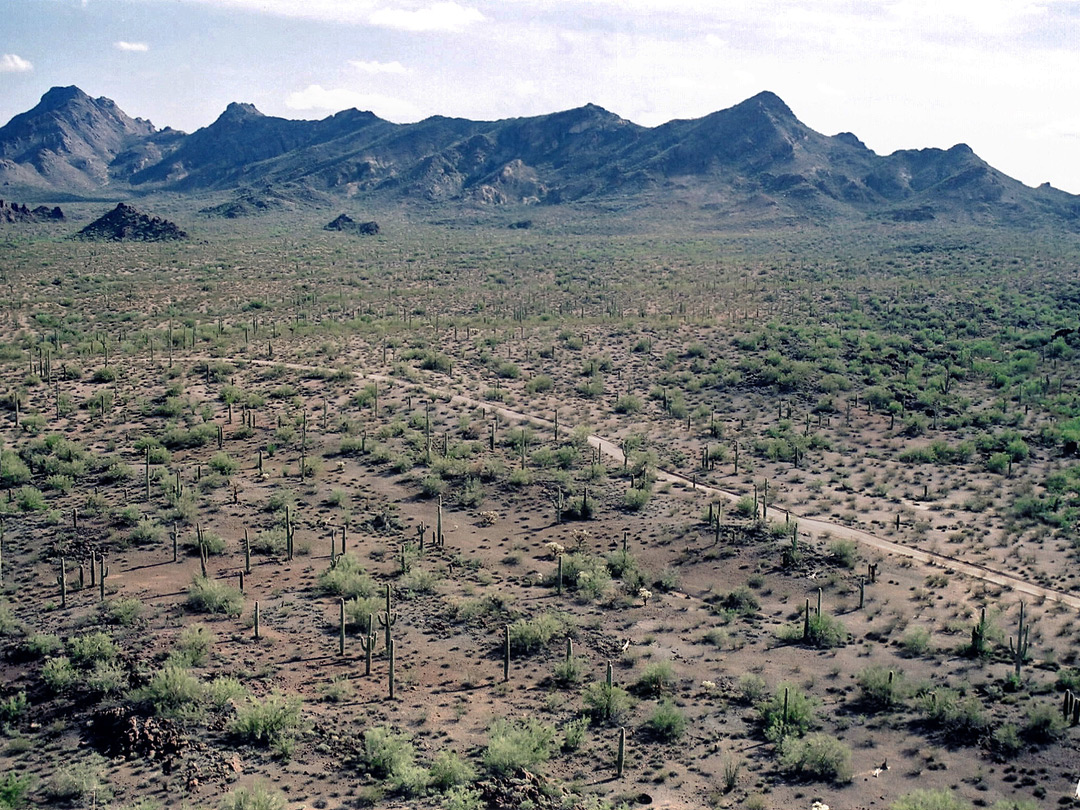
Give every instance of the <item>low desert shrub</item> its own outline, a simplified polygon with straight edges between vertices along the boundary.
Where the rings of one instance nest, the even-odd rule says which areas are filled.
[[[548,761],[553,753],[556,736],[555,726],[527,717],[521,719],[511,720],[504,718],[497,719],[490,729],[488,744],[483,754],[483,765],[491,772],[497,775],[507,775],[524,768],[531,769]]]
[[[781,684],[772,697],[758,705],[758,712],[766,739],[777,742],[789,736],[800,737],[806,734],[814,723],[818,701],[802,692],[798,687],[792,684]]]
[[[646,732],[655,739],[665,742],[671,742],[682,737],[686,730],[688,722],[684,713],[669,699],[657,706],[644,725]]]
[[[226,582],[206,577],[196,576],[188,589],[187,604],[189,609],[200,613],[223,614],[231,616],[240,616],[243,606],[243,595],[238,588]]]
[[[246,703],[237,708],[236,715],[230,727],[230,731],[234,736],[247,743],[266,746],[277,744],[282,739],[292,735],[300,727],[301,719],[302,701],[297,696],[287,696],[275,691],[261,701],[250,697]]]
[[[904,795],[890,805],[890,810],[971,810],[971,804],[955,795],[948,789],[935,790],[926,790],[920,789]]]
[[[431,786],[441,791],[446,791],[456,786],[468,784],[476,778],[476,770],[468,761],[464,760],[454,751],[443,749],[435,757],[429,769],[429,782]]]
[[[783,769],[798,777],[832,782],[838,784],[850,782],[852,778],[851,751],[847,745],[833,736],[818,731],[802,738],[786,737],[782,742],[780,748],[780,764]]]

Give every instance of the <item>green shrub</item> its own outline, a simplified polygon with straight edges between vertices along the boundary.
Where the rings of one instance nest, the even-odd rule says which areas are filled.
[[[931,637],[929,631],[924,628],[916,627],[911,629],[905,634],[900,643],[903,654],[909,657],[915,657],[924,655],[930,650],[931,642]]]
[[[756,613],[760,607],[759,599],[748,587],[742,586],[721,596],[714,604],[718,609],[743,616],[750,616]]]
[[[748,672],[741,675],[737,682],[737,687],[739,695],[744,703],[751,705],[757,705],[764,697],[767,690],[767,685],[765,681],[761,676],[751,672]]]
[[[244,597],[238,588],[226,582],[206,577],[196,576],[188,589],[187,604],[190,609],[196,612],[239,616],[242,612]]]
[[[511,652],[516,655],[535,653],[547,645],[556,635],[566,632],[568,625],[568,620],[564,613],[547,612],[530,619],[519,619],[510,625],[510,638]]]
[[[189,716],[198,713],[202,703],[206,697],[206,689],[202,682],[183,666],[168,663],[153,674],[147,684],[133,695],[134,699],[149,703],[156,714],[171,717]]]
[[[8,771],[0,780],[0,806],[9,810],[20,810],[28,804],[28,795],[31,791],[33,782],[30,775],[19,776],[13,771]]]
[[[399,585],[403,598],[411,598],[419,594],[424,594],[433,592],[439,579],[438,574],[430,570],[418,567],[411,569],[399,579]]]
[[[583,676],[585,668],[585,661],[577,657],[562,658],[554,667],[553,678],[554,683],[561,688],[565,688],[576,684],[580,682]]]
[[[278,692],[273,692],[262,701],[250,697],[245,704],[238,707],[236,715],[230,727],[231,733],[242,741],[252,744],[267,746],[272,745],[289,736],[300,726],[301,718],[302,700],[295,696],[286,696]]]
[[[1041,744],[1054,742],[1066,733],[1066,724],[1057,706],[1046,704],[1034,705],[1028,712],[1026,720],[1021,730],[1022,735],[1032,742]]]
[[[456,786],[468,784],[476,778],[476,770],[470,763],[463,759],[455,752],[444,748],[436,756],[431,765],[429,772],[429,782],[431,786],[441,791],[446,791]]]
[[[924,790],[920,789],[904,795],[890,805],[890,810],[971,810],[971,805],[967,802],[946,789],[936,790]]]
[[[548,761],[552,755],[556,736],[555,727],[534,718],[510,719],[498,718],[490,729],[488,744],[483,754],[483,765],[491,772],[497,775],[506,775],[521,769],[532,769]]]
[[[76,680],[77,674],[69,659],[65,656],[60,656],[46,661],[41,670],[41,676],[46,688],[55,693],[59,693],[69,688]]]
[[[487,806],[483,799],[483,795],[480,789],[462,785],[452,788],[444,795],[442,804],[443,810],[482,810]]]
[[[54,771],[45,784],[45,794],[51,801],[73,803],[92,796],[98,802],[108,801],[109,796],[104,779],[107,763],[104,757],[92,752],[76,761],[61,765]]]
[[[792,684],[781,684],[770,699],[759,704],[757,709],[766,739],[777,742],[788,736],[800,737],[806,734],[814,723],[818,701],[802,692],[798,687]]]
[[[1005,723],[994,729],[991,737],[991,748],[1000,759],[1012,759],[1024,749],[1024,743],[1015,724],[1011,723]]]
[[[229,477],[235,474],[239,468],[239,463],[227,453],[223,451],[219,451],[210,458],[208,465],[213,471],[225,477]]]
[[[68,644],[68,652],[71,660],[74,665],[85,668],[91,666],[98,661],[108,661],[114,659],[118,653],[118,647],[109,635],[101,631],[95,631],[72,638]]]
[[[887,710],[893,708],[903,700],[905,689],[902,673],[896,673],[881,666],[870,666],[858,674],[858,682],[860,689],[859,701],[865,707],[873,711]]]
[[[415,749],[406,735],[393,732],[389,727],[380,726],[367,729],[363,736],[363,748],[361,755],[363,763],[368,771],[381,778],[389,778],[413,765],[415,758]]]
[[[981,737],[988,732],[991,726],[991,720],[979,699],[972,695],[962,696],[955,689],[941,689],[923,696],[920,707],[926,724],[939,731],[947,741],[956,744],[977,744]]]
[[[848,746],[833,736],[819,732],[808,734],[805,738],[787,737],[782,740],[780,747],[780,764],[783,769],[800,778],[809,778],[841,784],[850,782],[852,778],[851,752]]]
[[[530,380],[525,387],[528,392],[534,394],[548,391],[553,388],[554,382],[550,376],[545,374],[540,374]]]
[[[589,717],[581,717],[568,721],[563,727],[563,735],[562,750],[566,752],[571,752],[579,750],[584,744],[587,738],[587,733],[590,722]]]
[[[345,608],[347,626],[360,629],[366,631],[369,616],[377,615],[385,606],[384,600],[377,597],[359,597],[346,601]]]
[[[647,665],[642,674],[632,688],[635,694],[645,697],[654,697],[671,689],[675,681],[673,667],[669,661],[657,661]]]
[[[624,494],[623,501],[623,508],[628,511],[634,512],[639,511],[645,507],[651,498],[651,491],[644,488],[631,488]]]
[[[812,611],[808,622],[799,621],[781,628],[779,637],[782,642],[790,644],[803,644],[820,649],[840,647],[847,644],[849,635],[843,623],[838,619],[823,612],[819,614]]]
[[[832,542],[829,547],[829,556],[831,561],[844,568],[853,569],[858,557],[856,545],[853,540],[843,539],[837,539]]]
[[[9,604],[6,599],[0,598],[0,636],[4,636],[11,635],[20,631],[21,627],[20,623],[15,616]]]
[[[179,634],[176,643],[176,649],[169,655],[169,661],[178,665],[188,667],[205,665],[210,648],[216,639],[214,633],[201,623],[196,623],[183,628]]]
[[[376,583],[367,573],[357,557],[350,552],[337,558],[336,563],[320,575],[319,584],[324,592],[350,599],[361,597],[371,597],[379,590]]]
[[[198,533],[187,535],[180,543],[190,554],[201,554],[204,549],[208,556],[216,556],[224,553],[227,546],[225,539],[215,533],[203,530],[200,537]]]
[[[631,708],[631,699],[629,693],[617,685],[609,685],[604,681],[590,684],[585,690],[582,697],[586,710],[592,718],[600,722],[614,724],[622,722]]]
[[[98,661],[86,677],[86,686],[92,692],[104,695],[119,694],[128,688],[129,678],[126,668],[120,663],[111,661]]]
[[[235,704],[250,697],[247,687],[242,682],[235,678],[227,676],[218,676],[205,686],[205,695],[208,701],[217,709],[222,709],[231,704]]]
[[[22,649],[24,654],[32,658],[40,658],[54,655],[63,650],[64,645],[62,640],[58,635],[37,633],[30,636],[23,642]]]
[[[25,714],[29,706],[25,690],[20,691],[0,701],[0,724],[6,724],[17,723]]]
[[[105,621],[110,624],[129,627],[135,624],[141,616],[144,609],[144,604],[142,600],[132,597],[123,597],[106,602],[102,607],[101,612]]]
[[[645,722],[645,729],[651,737],[665,742],[669,742],[679,739],[685,732],[688,721],[683,712],[669,699],[662,702],[653,712]]]
[[[43,495],[37,488],[29,485],[25,485],[19,488],[16,497],[16,503],[20,511],[28,512],[31,511],[43,511],[48,508],[48,504]]]
[[[219,804],[219,810],[285,810],[287,802],[283,794],[271,790],[257,782],[250,788],[241,787],[226,795]]]

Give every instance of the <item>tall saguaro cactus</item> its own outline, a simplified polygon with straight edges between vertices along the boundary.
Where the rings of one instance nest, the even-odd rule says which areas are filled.
[[[1025,602],[1020,602],[1019,622],[1017,636],[1009,641],[1010,653],[1013,658],[1015,677],[1019,681],[1022,665],[1028,656],[1030,645],[1030,626],[1025,626]]]
[[[390,584],[385,584],[385,610],[378,617],[379,624],[384,627],[384,632],[385,648],[389,651],[392,644],[392,627],[396,622],[398,617],[397,613],[392,611],[392,593]]]

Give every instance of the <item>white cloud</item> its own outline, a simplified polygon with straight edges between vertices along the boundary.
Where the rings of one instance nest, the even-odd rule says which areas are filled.
[[[15,54],[3,54],[0,58],[0,73],[15,72],[28,72],[34,68],[30,62]]]
[[[444,0],[423,5],[417,0],[315,0],[216,0],[186,0],[194,3],[236,9],[256,13],[358,25],[364,24],[415,32],[441,31],[458,32],[473,24],[487,19],[477,8],[464,6],[452,0]]]
[[[114,47],[120,51],[131,52],[145,52],[149,51],[149,47],[147,43],[137,42],[118,41],[114,43]]]
[[[379,117],[397,122],[415,121],[422,117],[420,111],[411,102],[380,94],[366,93],[345,88],[324,88],[320,85],[314,84],[302,90],[290,94],[286,100],[286,104],[290,109],[304,111],[336,112],[352,108],[374,112]]]
[[[462,6],[455,2],[438,2],[429,6],[413,10],[394,8],[382,8],[375,11],[369,16],[369,22],[373,25],[415,32],[440,31],[459,32],[472,24],[485,21],[485,17],[478,9]]]
[[[408,72],[407,70],[400,62],[396,61],[386,63],[375,61],[350,60],[349,64],[360,71],[370,74],[404,74]]]

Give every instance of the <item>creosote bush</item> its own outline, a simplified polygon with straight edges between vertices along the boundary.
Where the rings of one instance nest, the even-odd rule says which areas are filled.
[[[644,724],[645,729],[651,737],[664,742],[672,742],[682,737],[686,730],[688,721],[684,713],[675,705],[674,701],[667,699],[657,706]]]
[[[617,685],[608,685],[605,680],[590,684],[583,693],[582,698],[586,710],[593,719],[604,724],[617,724],[623,721],[631,708],[632,702],[629,693]]]
[[[760,704],[757,709],[766,739],[777,742],[788,736],[802,737],[815,724],[818,701],[802,692],[796,685],[786,683],[780,685],[772,697]]]
[[[780,744],[780,764],[783,769],[800,778],[808,778],[842,784],[852,780],[851,752],[848,746],[833,736],[817,731],[802,738],[792,737],[785,737]]]
[[[301,698],[294,696],[287,696],[275,691],[262,700],[249,698],[247,702],[237,708],[236,715],[230,727],[231,733],[243,741],[260,745],[273,745],[295,732],[300,727],[302,704]]]
[[[552,755],[557,735],[554,726],[533,718],[512,719],[498,718],[489,730],[489,741],[483,755],[484,766],[491,772],[498,775],[510,774],[522,768],[533,769],[549,760]]]
[[[547,612],[530,619],[518,619],[510,625],[510,638],[511,650],[513,654],[532,654],[544,647],[555,637],[566,632],[569,625],[568,617],[564,614],[555,612]]]
[[[319,585],[327,593],[343,597],[347,599],[372,597],[378,590],[378,585],[366,572],[358,557],[351,552],[337,558],[336,563],[321,574],[319,578]]]
[[[435,757],[429,769],[429,784],[438,790],[446,791],[456,786],[468,784],[476,778],[476,770],[468,761],[464,760],[454,751],[443,749]]]
[[[219,810],[285,810],[287,803],[284,795],[257,782],[249,788],[240,787],[226,795],[219,804]]]
[[[188,589],[187,604],[190,609],[196,612],[237,616],[241,614],[243,606],[243,595],[238,588],[226,582],[208,577],[196,576]]]

